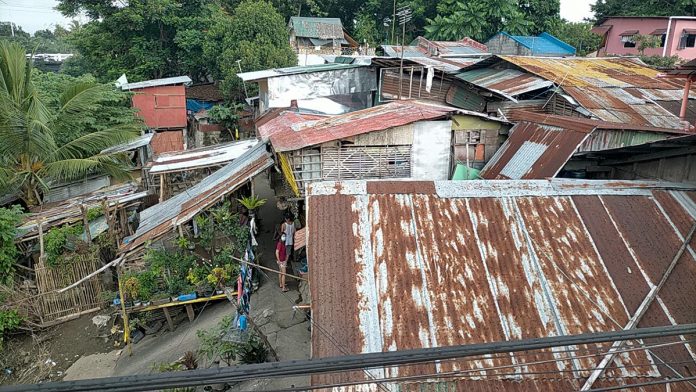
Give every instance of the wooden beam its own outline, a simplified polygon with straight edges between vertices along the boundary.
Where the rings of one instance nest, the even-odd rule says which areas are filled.
[[[160,174],[160,188],[159,203],[162,203],[164,200],[164,174]]]
[[[42,265],[44,260],[45,254],[44,244],[43,233],[43,219],[39,217],[38,226],[38,234],[40,249],[40,255],[39,264]]]
[[[600,164],[604,166],[620,165],[646,161],[655,160],[663,158],[685,155],[696,154],[696,146],[691,146],[693,147],[688,147],[668,150],[666,151],[662,151],[650,154],[646,154],[632,157],[624,159],[611,159],[601,160]]]
[[[174,324],[168,308],[162,308],[164,314],[168,325],[169,330],[172,332],[174,331]]]
[[[660,290],[664,285],[671,274],[677,263],[688,247],[696,231],[696,224],[694,224],[685,238],[681,246],[663,275],[659,283],[650,290],[634,314],[623,329],[628,330],[636,328],[641,319],[657,296]],[[589,390],[597,379],[602,375],[606,368],[611,362],[625,341],[615,341],[605,356],[597,367],[588,378],[580,390],[585,391]]]
[[[86,243],[91,243],[92,241],[91,233],[89,223],[87,211],[86,207],[81,202],[80,206],[81,214],[82,214],[83,224],[86,236]]]

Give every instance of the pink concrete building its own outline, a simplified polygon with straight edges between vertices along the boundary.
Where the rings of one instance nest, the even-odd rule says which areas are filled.
[[[598,51],[598,56],[625,55],[640,55],[635,40],[635,35],[652,35],[660,38],[660,47],[646,49],[644,54],[650,56],[656,55],[663,56],[670,56],[677,55],[681,58],[687,60],[696,58],[696,17],[681,16],[667,17],[621,17],[609,17],[599,20],[592,31],[603,37],[602,45]]]

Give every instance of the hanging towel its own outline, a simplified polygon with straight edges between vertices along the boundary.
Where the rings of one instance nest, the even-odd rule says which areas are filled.
[[[431,91],[432,85],[434,77],[434,68],[431,66],[427,66],[426,86],[426,90],[429,94]]]

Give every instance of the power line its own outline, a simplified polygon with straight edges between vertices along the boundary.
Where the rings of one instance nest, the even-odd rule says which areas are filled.
[[[284,377],[402,365],[420,362],[494,354],[587,344],[693,334],[696,333],[696,324],[655,327],[628,330],[582,334],[578,335],[549,337],[512,341],[429,348],[388,352],[371,353],[328,358],[265,363],[224,368],[202,369],[197,370],[146,375],[135,375],[118,377],[2,387],[0,392],[26,392],[33,391],[54,392],[106,390],[117,392],[142,391],[158,389],[193,386],[232,381],[244,381],[261,378]]]

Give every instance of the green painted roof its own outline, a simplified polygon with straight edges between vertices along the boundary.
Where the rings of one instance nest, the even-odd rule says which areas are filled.
[[[294,32],[295,36],[300,37],[326,39],[334,39],[343,38],[343,28],[341,20],[338,18],[327,18],[305,17],[291,17],[289,25]]]

